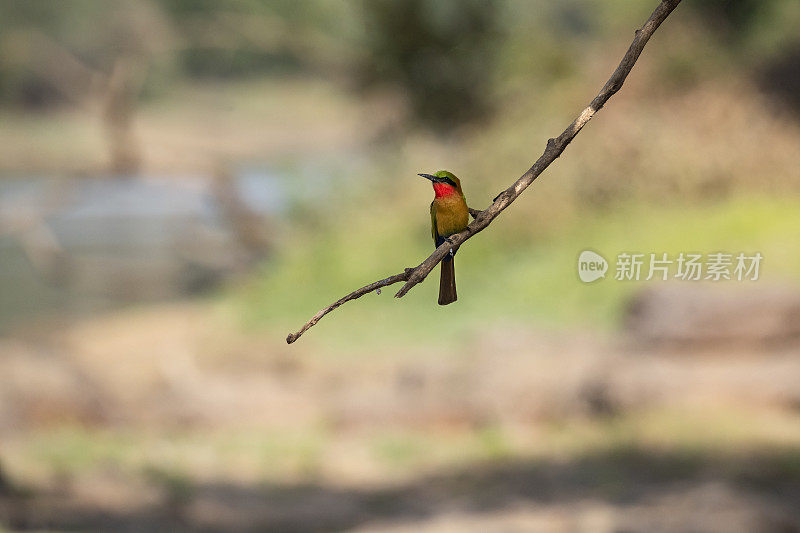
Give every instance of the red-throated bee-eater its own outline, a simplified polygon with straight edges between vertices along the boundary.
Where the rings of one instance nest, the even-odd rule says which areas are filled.
[[[451,236],[465,229],[469,222],[469,211],[459,179],[453,174],[447,171],[441,170],[433,174],[418,174],[432,182],[435,196],[430,208],[432,232],[433,238],[436,248]],[[442,260],[441,265],[440,287],[438,301],[439,305],[446,305],[456,301],[457,297],[454,267],[454,257],[456,250],[451,249],[449,254]]]

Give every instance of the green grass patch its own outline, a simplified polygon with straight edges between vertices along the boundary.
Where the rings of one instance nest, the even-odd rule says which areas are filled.
[[[761,283],[782,279],[797,280],[800,269],[800,240],[796,239],[800,220],[800,199],[740,196],[713,203],[686,205],[655,205],[635,203],[611,210],[579,212],[571,221],[529,240],[494,239],[494,234],[510,231],[502,217],[462,248],[457,255],[458,303],[445,307],[437,306],[438,270],[399,302],[392,297],[398,285],[347,304],[319,323],[303,340],[334,347],[365,350],[388,343],[407,346],[468,343],[489,325],[538,323],[544,327],[587,327],[612,330],[619,322],[628,299],[639,288],[666,282],[634,282],[614,280],[614,261],[620,252],[658,253],[701,252],[762,252]],[[358,213],[355,220],[342,219],[326,229],[292,242],[273,260],[265,264],[259,275],[236,296],[248,324],[282,333],[296,329],[317,310],[359,286],[397,272],[420,261],[430,252],[423,222],[408,229],[405,219],[385,217],[363,229],[368,216]],[[579,281],[576,268],[578,254],[587,248],[601,253],[611,263],[606,278],[588,285]]]

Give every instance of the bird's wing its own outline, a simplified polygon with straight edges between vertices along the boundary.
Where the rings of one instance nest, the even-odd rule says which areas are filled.
[[[431,221],[431,227],[432,237],[437,248],[441,243],[442,239],[438,233],[437,229],[436,212],[434,203],[432,202],[430,207]]]
[[[444,241],[444,237],[440,235],[438,231],[438,227],[436,215],[436,211],[434,203],[432,201],[430,210],[431,216],[432,236],[436,247],[440,246]]]

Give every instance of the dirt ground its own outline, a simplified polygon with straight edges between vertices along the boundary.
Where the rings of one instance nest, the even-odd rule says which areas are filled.
[[[419,478],[407,484],[372,489],[339,487],[322,484],[244,485],[220,483],[198,484],[179,502],[169,497],[132,503],[122,495],[110,493],[92,502],[74,493],[50,492],[4,499],[7,526],[16,530],[202,531],[518,531],[796,531],[798,527],[797,504],[800,493],[797,478],[778,473],[788,457],[745,457],[731,462],[703,457],[688,457],[631,450],[625,453],[603,454],[572,462],[540,461],[512,461],[490,466],[483,465]]]
[[[366,357],[291,351],[268,335],[243,334],[210,305],[190,304],[129,311],[52,328],[46,339],[19,331],[1,341],[0,424],[3,483],[0,487],[0,524],[12,531],[435,531],[800,531],[800,361],[793,346],[736,352],[644,352],[630,343],[593,334],[578,335],[509,325],[507,331],[482,334],[458,353],[428,357],[424,351],[392,350]]]

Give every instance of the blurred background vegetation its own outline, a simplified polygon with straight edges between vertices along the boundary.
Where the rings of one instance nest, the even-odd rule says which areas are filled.
[[[526,169],[600,89],[656,3],[652,0],[359,0],[332,2],[321,0],[0,0],[0,449],[0,529],[245,528],[258,524],[283,530],[406,529],[496,530],[511,524],[582,530],[714,530],[690,503],[707,501],[728,531],[800,524],[790,499],[797,495],[800,436],[796,302],[800,273],[800,4],[795,0],[685,0],[656,33],[624,87],[523,197],[458,254],[459,303],[438,309],[433,278],[397,302],[389,289],[338,309],[289,349],[282,340],[320,308],[356,287],[419,263],[431,250],[427,213],[431,190],[415,174],[445,168],[461,176],[470,207],[483,208]],[[686,319],[701,326],[664,352],[629,320],[649,288],[670,291],[673,283],[578,282],[574,263],[582,249],[596,250],[612,261],[619,252],[761,252],[765,259],[753,294],[728,281],[710,302],[733,313],[703,315],[693,294],[653,318],[658,325]],[[772,317],[746,328],[750,315]],[[498,503],[477,504],[490,491]]]

